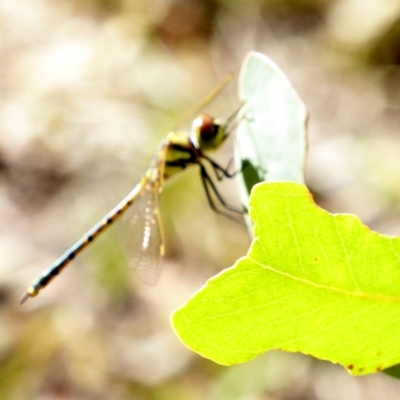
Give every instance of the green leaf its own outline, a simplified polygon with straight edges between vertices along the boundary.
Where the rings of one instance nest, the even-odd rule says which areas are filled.
[[[304,182],[304,167],[306,148],[307,113],[304,105],[291,84],[282,71],[265,55],[255,52],[250,52],[244,60],[240,74],[239,85],[239,97],[245,103],[244,116],[239,122],[236,134],[235,157],[238,170],[242,170],[240,181],[241,198],[244,208],[248,210],[248,200],[252,186],[257,183],[264,181],[289,181]]]
[[[247,361],[271,348],[308,354],[343,365],[352,374],[358,375],[376,372],[400,362],[400,239],[372,232],[351,214],[331,214],[316,206],[305,186],[295,183],[267,183],[258,185],[253,189],[250,204],[250,215],[255,225],[255,238],[247,255],[230,268],[210,280],[200,291],[172,316],[173,326],[182,341],[194,351],[221,364],[230,365]]]

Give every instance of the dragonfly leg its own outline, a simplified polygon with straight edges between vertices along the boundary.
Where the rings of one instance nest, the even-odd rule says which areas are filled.
[[[236,221],[230,214],[224,211],[217,208],[211,195],[211,191],[213,192],[221,204],[225,209],[239,214],[243,214],[242,210],[236,207],[229,205],[223,198],[216,187],[205,168],[201,163],[200,165],[201,177],[202,181],[210,207],[214,210],[213,211],[230,219]]]
[[[218,181],[220,181],[225,178],[233,178],[238,173],[242,171],[243,170],[236,171],[232,173],[228,171],[230,168],[233,162],[233,158],[229,161],[228,166],[225,168],[222,167],[217,163],[207,156],[203,154],[203,158],[209,162],[213,169]]]

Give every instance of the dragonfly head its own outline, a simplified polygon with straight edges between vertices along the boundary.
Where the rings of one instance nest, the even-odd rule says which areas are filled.
[[[197,149],[206,150],[204,151],[216,149],[222,144],[236,126],[238,119],[238,115],[243,109],[243,104],[226,120],[216,119],[207,114],[200,115],[193,121],[191,131],[190,140]]]
[[[218,148],[224,141],[228,135],[227,130],[226,122],[219,119],[215,119],[211,116],[207,114],[204,114],[199,116],[193,121],[191,131],[190,138],[195,147],[202,150],[212,150]]]

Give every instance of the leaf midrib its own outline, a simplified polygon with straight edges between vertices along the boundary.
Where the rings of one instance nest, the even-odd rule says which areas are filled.
[[[380,301],[388,303],[400,303],[400,296],[391,296],[379,294],[368,293],[360,291],[352,291],[340,288],[333,286],[329,286],[322,284],[287,273],[272,267],[273,266],[265,265],[248,255],[247,254],[247,258],[252,262],[262,268],[267,269],[277,274],[301,283],[312,286],[316,288],[338,293],[349,296],[357,298]]]

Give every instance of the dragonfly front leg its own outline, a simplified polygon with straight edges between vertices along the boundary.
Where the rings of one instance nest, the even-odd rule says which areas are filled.
[[[230,160],[226,168],[221,167],[220,165],[207,156],[203,155],[203,158],[207,160],[210,164],[211,165],[218,180],[219,181],[223,180],[225,178],[232,178],[236,176],[237,174],[242,172],[246,168],[247,164],[243,165],[241,169],[233,172],[231,173],[228,171],[230,168],[234,160],[233,158]]]
[[[243,211],[236,207],[229,205],[224,199],[219,192],[214,183],[210,177],[205,167],[200,163],[200,168],[201,178],[206,194],[208,202],[213,211],[230,219],[237,222],[230,214],[224,211],[217,208],[212,197],[211,190],[215,195],[221,204],[225,209],[242,215]]]

